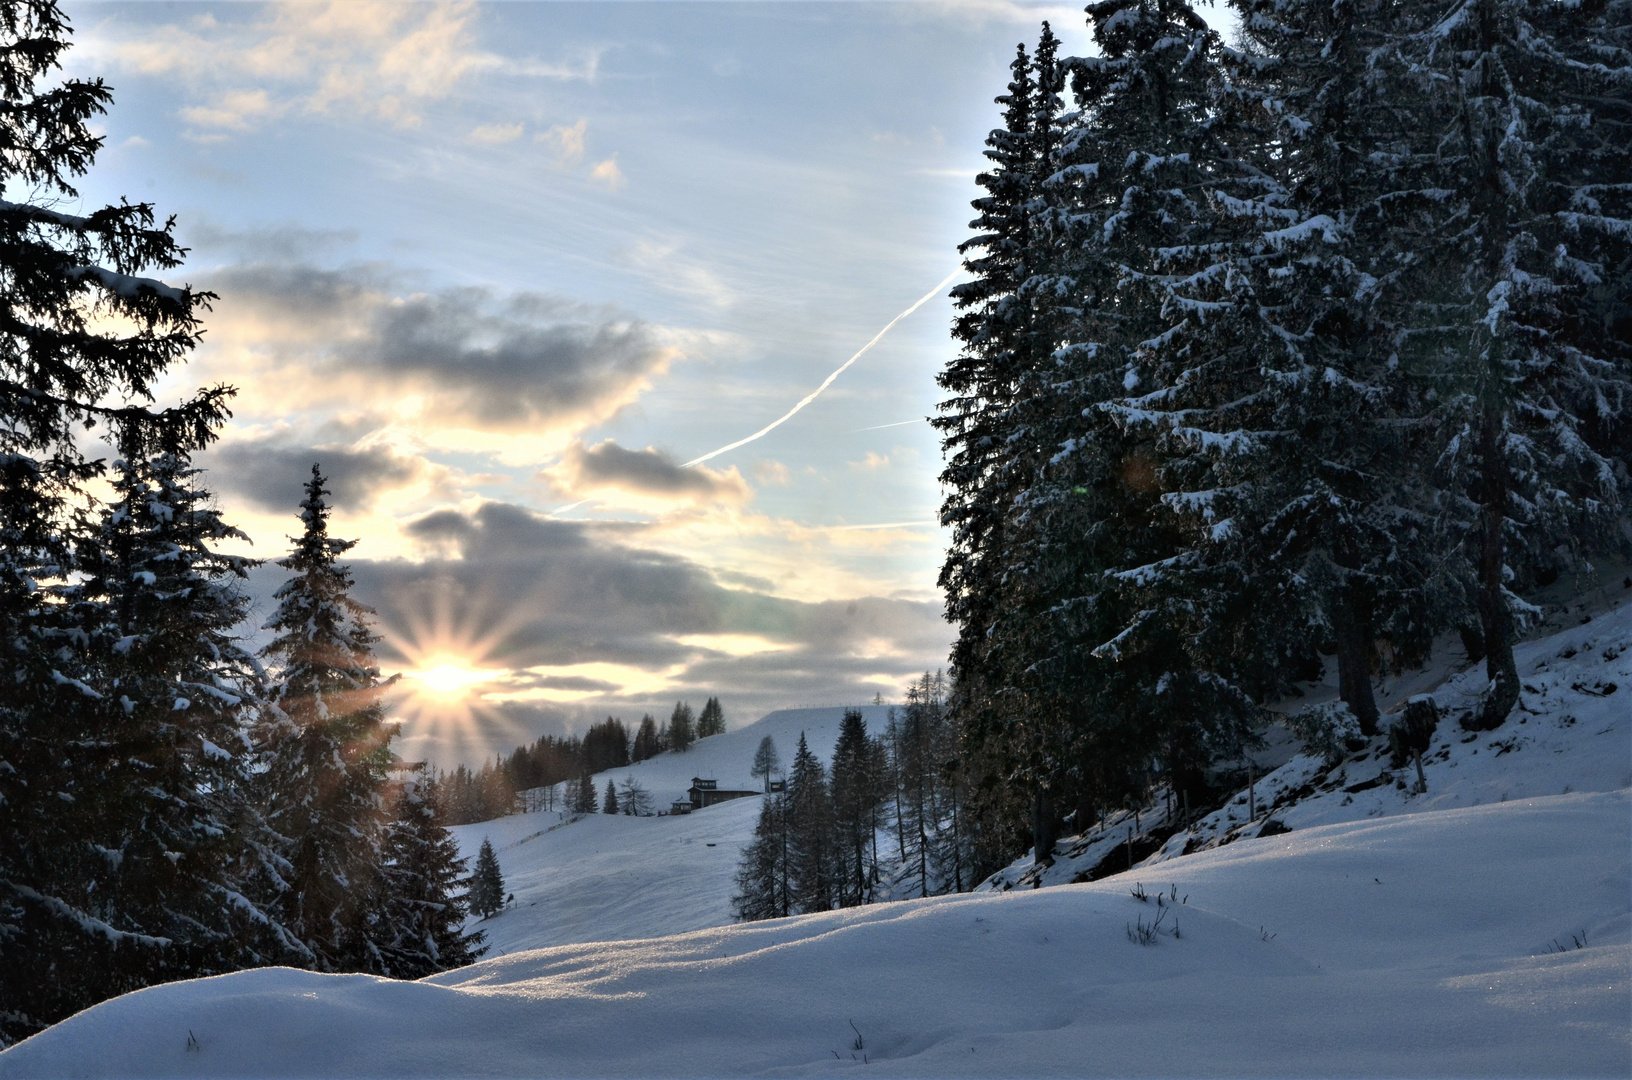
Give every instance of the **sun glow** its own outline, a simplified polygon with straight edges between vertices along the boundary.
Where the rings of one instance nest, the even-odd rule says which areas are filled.
[[[457,694],[471,686],[494,679],[499,672],[466,667],[452,660],[443,660],[421,670],[405,672],[407,676],[416,680],[432,691],[446,695]]]

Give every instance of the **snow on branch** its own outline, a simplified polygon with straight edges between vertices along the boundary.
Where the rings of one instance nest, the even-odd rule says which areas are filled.
[[[68,273],[79,280],[91,279],[96,281],[109,291],[125,299],[136,299],[146,292],[184,306],[188,303],[188,294],[186,290],[176,288],[156,279],[128,275],[92,265],[73,267]]]

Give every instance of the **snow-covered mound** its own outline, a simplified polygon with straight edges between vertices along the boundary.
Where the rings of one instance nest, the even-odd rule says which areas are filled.
[[[1242,839],[1322,825],[1485,804],[1574,791],[1611,791],[1632,787],[1632,604],[1624,603],[1587,622],[1520,645],[1515,651],[1523,687],[1520,702],[1502,728],[1472,734],[1458,725],[1459,716],[1474,712],[1487,684],[1483,663],[1442,677],[1437,686],[1410,675],[1411,692],[1428,689],[1441,715],[1423,762],[1427,791],[1418,793],[1415,766],[1393,767],[1386,737],[1381,736],[1335,765],[1302,753],[1255,781],[1251,795],[1243,788],[1221,808],[1174,832],[1178,810],[1162,799],[1138,813],[1115,814],[1089,833],[1061,841],[1054,865],[1038,872],[1029,853],[982,884],[989,889],[1065,884],[1137,864],[1140,869]],[[1384,729],[1399,716],[1384,714]]]
[[[1632,950],[1628,791],[1541,797],[1302,829],[1173,860],[1143,876],[1145,900],[1130,895],[1138,873],[1081,885],[897,903],[639,941],[566,946],[505,956],[416,983],[271,968],[151,988],[98,1005],[0,1054],[0,1077],[113,1076],[574,1076],[827,1075],[861,1068],[888,1075],[1628,1075]]]
[[[741,850],[750,842],[759,811],[759,798],[742,798],[684,816],[642,817],[587,815],[575,821],[560,811],[516,815],[452,829],[463,854],[472,860],[484,837],[493,843],[513,904],[493,917],[470,923],[486,931],[492,956],[545,946],[659,936],[724,925],[731,921],[730,899]],[[667,753],[629,767],[596,774],[596,791],[603,794],[608,780],[636,779],[653,797],[654,807],[665,810],[691,786],[693,777],[717,779],[721,789],[758,789],[764,786],[749,773],[762,737],[774,739],[784,767],[790,766],[801,732],[817,757],[830,761],[843,708],[778,710],[743,728],[698,741],[685,753]],[[870,732],[881,732],[887,721],[888,707],[861,707]]]

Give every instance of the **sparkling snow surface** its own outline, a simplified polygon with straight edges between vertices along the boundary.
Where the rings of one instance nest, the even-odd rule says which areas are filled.
[[[1430,753],[1428,795],[1412,797],[1389,782],[1345,793],[1377,758],[1340,765],[1342,785],[1322,792],[1332,773],[1275,812],[1293,831],[1257,839],[1258,822],[1215,831],[1216,846],[1087,884],[984,892],[654,937],[706,912],[685,898],[730,876],[725,836],[746,836],[759,800],[749,798],[678,819],[587,819],[538,837],[541,815],[464,828],[467,845],[492,835],[518,904],[486,925],[502,948],[600,929],[646,937],[509,953],[420,983],[269,969],[151,988],[104,1003],[0,1054],[0,1077],[105,1076],[827,1075],[861,1068],[888,1075],[1628,1076],[1632,1067],[1632,681],[1623,672],[1632,614],[1627,608],[1523,648],[1524,707],[1500,730],[1469,739],[1455,727],[1455,703],[1475,675],[1434,691],[1451,710]],[[731,756],[748,760],[760,736],[749,727]],[[691,775],[704,750],[662,765]],[[1148,945],[1129,940],[1138,927],[1156,924]]]

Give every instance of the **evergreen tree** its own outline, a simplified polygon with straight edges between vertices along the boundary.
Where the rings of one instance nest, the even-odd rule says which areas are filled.
[[[726,730],[723,709],[717,697],[710,697],[698,716],[697,725],[697,735],[699,739],[715,735],[723,734]]]
[[[609,815],[615,815],[619,813],[619,806],[615,782],[609,778],[601,808],[601,813]]]
[[[657,727],[654,719],[649,715],[644,715],[632,743],[630,757],[631,762],[637,762],[654,757],[660,752]]]
[[[789,777],[787,792],[788,835],[789,839],[788,868],[792,904],[801,913],[830,910],[835,904],[835,875],[833,806],[825,767],[810,749],[802,731]]]
[[[382,680],[373,657],[374,634],[369,625],[370,610],[350,597],[351,572],[336,560],[356,543],[328,536],[327,488],[315,464],[302,506],[303,531],[292,554],[278,563],[293,575],[275,594],[280,606],[266,625],[275,635],[263,653],[278,669],[264,737],[271,751],[264,779],[270,808],[267,820],[287,841],[285,853],[289,866],[277,904],[282,920],[311,951],[323,970],[379,970],[382,962],[367,933],[368,898],[380,889],[385,795],[392,759],[388,744],[396,729],[385,722],[384,690],[393,680]]]
[[[1625,281],[1632,256],[1632,201],[1627,188],[1632,43],[1625,4],[1569,6],[1519,0],[1467,0],[1433,16],[1405,41],[1400,73],[1417,92],[1416,123],[1427,162],[1423,179],[1437,190],[1430,229],[1417,250],[1423,269],[1406,301],[1404,359],[1430,385],[1440,511],[1475,593],[1491,687],[1475,726],[1491,729],[1504,721],[1519,697],[1512,586],[1533,583],[1536,567],[1553,564],[1559,544],[1582,552],[1628,545],[1622,512],[1627,485],[1628,399],[1632,378],[1626,342],[1602,331],[1600,294],[1607,281]]]
[[[226,413],[227,387],[203,393],[173,410],[149,411],[154,383],[198,343],[200,308],[211,296],[137,274],[178,267],[184,253],[149,204],[124,202],[77,215],[55,208],[80,198],[72,182],[88,170],[101,143],[90,123],[112,100],[100,79],[52,81],[71,34],[66,18],[51,0],[20,0],[0,7],[0,182],[21,202],[0,201],[0,311],[0,654],[0,950],[0,1046],[114,994],[189,973],[195,959],[212,970],[244,961],[249,944],[225,940],[222,917],[174,937],[203,893],[226,887],[218,861],[233,843],[186,845],[173,879],[180,887],[174,909],[156,899],[157,879],[138,882],[150,869],[147,844],[191,821],[227,818],[234,790],[207,793],[200,786],[213,771],[226,778],[235,766],[219,758],[196,764],[203,745],[196,732],[220,731],[217,714],[234,723],[237,705],[202,705],[175,725],[175,740],[137,730],[100,671],[112,617],[105,598],[89,593],[80,557],[95,546],[96,515],[84,485],[103,472],[102,462],[87,460],[77,433],[100,424],[133,462],[164,452],[186,454],[209,443]],[[175,766],[174,788],[187,804],[161,816],[150,834],[141,819],[144,798],[129,791],[131,772]],[[127,833],[142,852],[124,868],[118,853]],[[222,563],[206,560],[197,572],[217,586]],[[236,660],[227,658],[214,673],[230,681]],[[229,737],[223,748],[241,766],[240,746]],[[260,909],[248,903],[238,913],[255,922]]]
[[[795,913],[791,868],[793,846],[790,823],[790,802],[787,793],[762,796],[761,808],[753,839],[745,849],[736,875],[732,906],[734,917],[743,922],[785,917]]]
[[[874,837],[881,794],[881,777],[876,773],[873,741],[868,737],[865,720],[859,709],[847,709],[843,715],[832,763],[832,795],[835,825],[835,874],[839,906],[853,906],[869,902],[876,873]]]
[[[464,936],[462,929],[467,912],[467,897],[455,892],[464,882],[466,864],[444,824],[437,803],[438,790],[422,763],[410,767],[394,799],[385,841],[382,904],[373,933],[390,976],[413,979],[467,965],[486,952],[483,930]]]
[[[503,908],[505,901],[505,887],[497,858],[489,840],[485,836],[478,852],[476,866],[471,880],[467,898],[470,910],[483,918],[488,918]]]
[[[763,778],[766,792],[769,793],[771,775],[780,768],[780,759],[772,736],[766,735],[761,739],[751,766],[751,777]]]
[[[993,655],[994,627],[1007,608],[1002,592],[1009,541],[1008,518],[1021,477],[1009,457],[1016,433],[1011,420],[1027,371],[1034,367],[1031,308],[1020,291],[1031,273],[1027,261],[1033,247],[1031,220],[1039,167],[1034,125],[1037,89],[1032,62],[1022,44],[1017,49],[1006,93],[995,100],[1003,109],[1004,126],[989,133],[985,154],[993,166],[975,178],[986,193],[974,201],[973,236],[959,247],[973,280],[957,286],[951,294],[959,310],[953,332],[963,348],[936,380],[948,394],[932,424],[940,431],[946,464],[940,479],[947,493],[940,519],[952,532],[938,582],[946,594],[946,618],[958,628],[951,659],[959,695],[957,707],[970,742],[997,747],[1009,744],[1000,657]],[[1001,750],[992,759],[1004,762],[992,775],[993,786],[1013,781],[1017,769]]]
[[[693,711],[689,705],[683,702],[677,702],[666,729],[667,733],[667,748],[679,752],[686,752],[696,737]]]
[[[593,780],[589,773],[585,772],[581,776],[577,785],[575,801],[572,806],[572,811],[577,814],[588,814],[596,812],[596,796]]]

